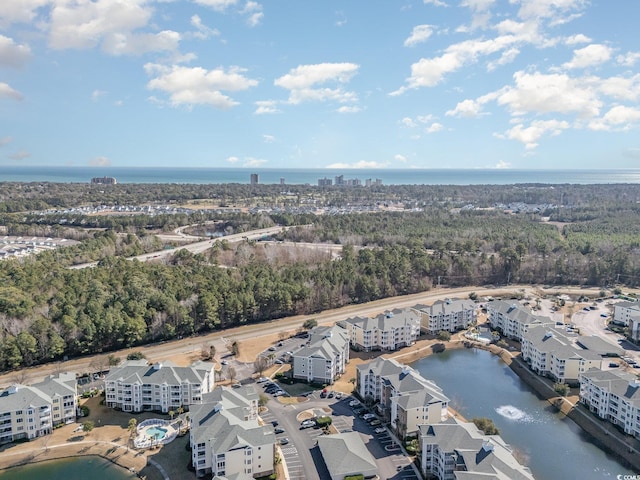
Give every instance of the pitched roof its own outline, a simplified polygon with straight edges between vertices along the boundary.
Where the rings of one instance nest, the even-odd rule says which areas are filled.
[[[606,390],[620,398],[624,398],[636,407],[640,409],[640,382],[635,375],[621,371],[611,370],[604,371],[599,369],[590,369],[589,371],[582,374],[582,377],[588,379],[593,383],[599,387]]]
[[[207,372],[211,372],[214,367],[212,363],[203,362],[199,362],[188,367],[180,367],[169,361],[150,365],[144,360],[125,361],[122,365],[112,369],[105,378],[105,382],[114,381],[118,381],[127,384],[161,384],[178,385],[184,382],[196,384],[202,383]]]
[[[343,478],[348,475],[361,473],[366,476],[377,473],[377,466],[374,458],[368,450],[358,432],[348,432],[317,437],[318,446],[321,452],[326,465],[332,478]]]
[[[50,397],[35,387],[22,385],[13,385],[0,393],[0,412],[11,412],[26,409],[30,407],[38,408],[44,406],[50,405],[52,402]]]

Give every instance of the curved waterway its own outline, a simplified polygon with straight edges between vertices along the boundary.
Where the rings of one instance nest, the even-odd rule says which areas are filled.
[[[501,359],[484,350],[460,349],[433,355],[411,364],[424,378],[435,381],[451,400],[451,406],[466,418],[483,417],[491,418],[499,429],[502,437],[514,448],[518,459],[529,467],[536,478],[542,480],[591,479],[616,479],[618,475],[631,475],[640,473],[632,471],[596,446],[590,436],[569,419],[558,414],[548,402],[540,399]]]
[[[0,471],[0,479],[5,480],[72,480],[79,479],[102,480],[129,480],[138,479],[136,475],[98,456],[84,456],[80,457],[46,461]]]

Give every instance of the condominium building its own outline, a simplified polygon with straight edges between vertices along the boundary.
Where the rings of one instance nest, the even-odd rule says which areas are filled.
[[[364,317],[351,317],[339,323],[346,328],[352,348],[363,351],[380,350],[395,350],[399,348],[414,344],[420,334],[420,318],[417,312],[410,309],[395,309],[372,318]]]
[[[437,424],[420,426],[421,468],[423,475],[441,480],[503,479],[516,480],[533,480],[534,478],[529,469],[522,465],[515,459],[511,447],[498,435],[485,435],[472,423],[462,422],[452,417],[444,422]]]
[[[49,376],[44,381],[32,386],[18,385],[13,385],[0,393],[0,443],[6,443],[22,439],[31,439],[51,433],[53,426],[63,423],[75,422],[77,403],[76,378],[74,374],[64,373],[62,374]]]
[[[306,345],[293,352],[292,357],[292,364],[293,378],[310,382],[325,384],[331,384],[344,372],[349,359],[349,339],[347,331],[338,325],[331,327],[315,327],[309,333],[309,339]]]
[[[105,379],[105,385],[106,403],[109,407],[122,409],[127,412],[158,411],[165,413],[178,408],[197,404],[202,402],[202,395],[211,391],[214,386],[214,364],[206,362],[197,362],[188,367],[179,367],[170,362],[150,364],[144,360],[132,360],[124,362],[121,366],[112,369]]]
[[[241,479],[266,476],[274,472],[275,452],[275,436],[273,426],[269,424],[261,426],[258,415],[258,394],[254,386],[247,386],[237,389],[221,387],[203,396],[203,403],[191,407],[190,443],[192,450],[192,463],[198,477],[211,474],[214,478]]]
[[[541,325],[552,325],[555,323],[548,317],[534,315],[526,308],[517,303],[501,301],[487,302],[487,311],[491,327],[500,331],[503,335],[521,342],[524,335],[532,326]]]
[[[580,375],[580,401],[592,412],[596,414],[601,418],[621,427],[627,434],[640,438],[640,380],[634,375],[622,371],[593,369]]]
[[[623,325],[628,326],[631,321],[635,319],[636,322],[640,322],[640,302],[622,301],[614,304],[613,321],[619,324]]]
[[[477,306],[472,300],[451,299],[435,301],[431,306],[421,305],[415,305],[412,309],[420,315],[421,328],[431,334],[436,334],[441,331],[453,332],[467,328],[471,325],[476,323],[477,319]]]
[[[377,402],[376,408],[380,415],[396,432],[400,438],[417,434],[419,425],[440,422],[448,417],[448,408],[449,400],[435,383],[425,379],[409,366],[402,365],[395,360],[379,357],[374,361],[357,366],[356,390],[361,398]]]
[[[575,333],[569,334],[559,328],[538,325],[530,328],[524,335],[521,348],[523,360],[527,362],[532,370],[542,376],[547,376],[560,383],[578,384],[580,374],[592,368],[601,368],[604,360],[602,352],[583,347],[588,344],[586,340],[580,345],[579,338]],[[617,348],[612,346],[609,350]]]

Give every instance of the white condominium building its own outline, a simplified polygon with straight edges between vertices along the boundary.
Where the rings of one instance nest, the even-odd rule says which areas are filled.
[[[202,395],[211,391],[214,386],[214,364],[206,362],[197,362],[188,367],[179,367],[170,362],[149,364],[144,360],[125,361],[121,366],[112,369],[105,379],[105,386],[106,402],[109,407],[122,409],[127,412],[158,411],[165,413],[183,406],[188,406],[202,402]]]
[[[331,327],[315,327],[310,332],[309,340],[306,345],[293,352],[292,359],[293,378],[323,384],[331,384],[344,372],[349,359],[349,340],[347,331],[343,328],[338,326]]]
[[[411,309],[395,309],[372,318],[364,317],[351,317],[339,323],[347,329],[351,346],[356,350],[368,351],[375,350],[395,350],[399,348],[414,344],[420,334],[420,316]]]
[[[432,306],[420,305],[413,306],[413,310],[417,312],[420,316],[422,329],[431,334],[436,334],[441,331],[455,332],[462,329],[466,329],[477,321],[477,306],[472,300],[451,299],[435,301]]]
[[[554,323],[550,318],[542,316],[533,315],[529,310],[517,303],[501,301],[487,302],[487,310],[491,327],[500,331],[503,335],[515,340],[521,341],[528,329],[537,325],[553,325]]]

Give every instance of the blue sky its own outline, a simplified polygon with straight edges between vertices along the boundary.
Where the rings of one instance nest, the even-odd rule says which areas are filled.
[[[0,165],[295,168],[640,168],[640,37],[637,32],[640,4],[637,0],[189,0],[0,0]]]

